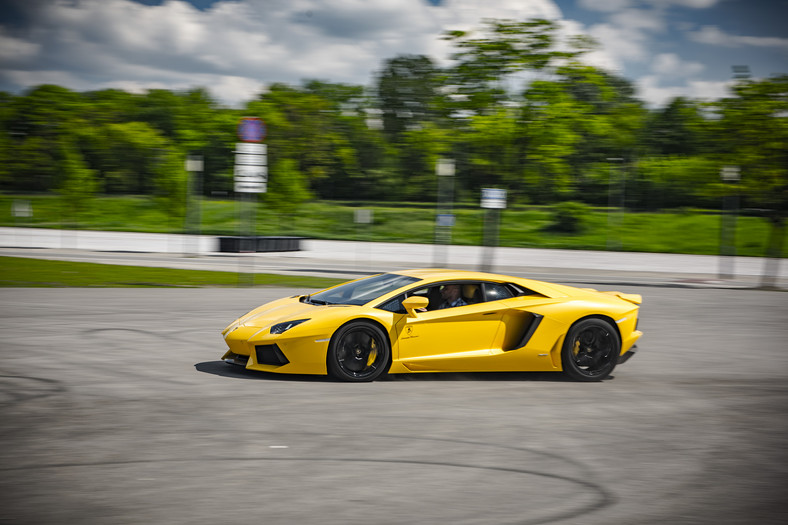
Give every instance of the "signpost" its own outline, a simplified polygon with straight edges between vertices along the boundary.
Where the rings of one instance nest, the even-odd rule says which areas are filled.
[[[241,142],[236,143],[234,173],[234,191],[238,195],[239,211],[239,251],[252,252],[256,251],[254,235],[255,227],[255,194],[265,193],[267,189],[268,174],[267,167],[267,146],[261,142],[266,138],[267,130],[265,123],[258,117],[244,117],[239,122],[237,130],[238,138]],[[253,258],[249,258],[251,262],[249,285],[253,284],[254,269],[253,264]],[[239,270],[239,285],[242,281],[244,272]],[[248,201],[244,207],[244,195],[248,195]]]
[[[438,177],[438,189],[437,208],[435,228],[434,267],[441,267],[446,266],[448,246],[451,241],[451,229],[454,225],[453,204],[455,164],[454,159],[444,158],[439,158],[436,164],[436,173]]]
[[[737,166],[724,166],[720,172],[720,176],[723,182],[733,188],[732,190],[726,188],[723,200],[721,214],[720,241],[719,279],[732,279],[735,273],[734,262],[734,258],[736,251],[735,244],[736,222],[738,205],[738,194],[735,185],[740,181],[740,168]]]
[[[201,155],[188,155],[185,164],[185,168],[187,172],[187,186],[185,224],[185,230],[187,234],[194,234],[199,236],[200,232],[201,216],[201,196],[202,192],[201,175],[204,163]],[[191,250],[185,249],[186,254],[190,252],[199,255],[199,237],[193,237],[194,243]]]
[[[623,216],[625,205],[625,178],[620,164],[625,159],[616,157],[606,158],[610,164],[610,168],[608,186],[608,201],[607,224],[607,250],[620,250],[622,246],[621,237],[621,229],[623,222]],[[614,213],[615,203],[614,197],[615,179],[614,173],[615,173],[614,163],[618,163],[618,173],[620,180],[620,185],[621,193],[619,210]]]
[[[507,193],[505,189],[491,188],[482,188],[481,207],[485,209],[483,233],[483,248],[481,266],[481,271],[491,271],[493,264],[493,256],[494,248],[498,243],[498,235],[500,219],[500,210],[506,208],[506,201]]]

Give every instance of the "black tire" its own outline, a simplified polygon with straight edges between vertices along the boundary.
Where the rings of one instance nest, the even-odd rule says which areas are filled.
[[[562,350],[562,363],[564,372],[573,379],[586,382],[603,380],[611,373],[616,366],[621,349],[621,342],[617,330],[608,321],[598,318],[588,318],[578,322],[570,328],[565,339]]]
[[[390,366],[391,357],[390,344],[386,335],[377,325],[364,321],[354,321],[343,326],[332,336],[327,355],[327,368],[330,375],[339,380],[353,382],[364,382],[373,381],[386,374]]]

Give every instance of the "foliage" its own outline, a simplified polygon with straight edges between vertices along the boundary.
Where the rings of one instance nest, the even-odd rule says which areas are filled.
[[[742,187],[751,205],[764,209],[766,213],[776,220],[783,220],[788,214],[788,74],[770,79],[758,81],[742,81],[734,87],[734,96],[719,101],[715,106],[720,118],[718,125],[719,137],[723,144],[719,156],[724,164],[740,166]]]
[[[703,206],[714,207],[719,201],[719,166],[717,162],[701,156],[670,156],[658,157],[654,156],[639,160],[634,168],[633,179],[629,181],[627,202],[634,208],[656,210],[671,207],[694,206]]]
[[[84,211],[97,188],[97,183],[94,170],[88,168],[81,154],[73,145],[68,143],[61,146],[63,182],[58,190],[62,197],[66,208],[73,216],[77,216]]]
[[[439,85],[438,70],[430,58],[422,55],[418,56],[404,55],[385,61],[377,82],[377,93],[382,118],[383,130],[396,142],[404,132],[417,128],[434,117],[434,106]]]
[[[279,160],[273,168],[269,177],[270,183],[264,197],[265,204],[274,210],[283,213],[291,213],[311,197],[305,178],[297,169],[297,165],[294,160],[285,158]]]
[[[574,234],[579,233],[583,229],[586,216],[589,214],[589,207],[582,203],[567,201],[553,206],[552,222],[545,231]]]
[[[623,250],[677,253],[718,254],[720,215],[708,210],[683,209],[673,212],[627,212],[589,207],[583,214],[581,231],[557,235],[548,228],[555,220],[553,206],[515,206],[500,211],[500,246],[578,249],[605,249],[609,236],[619,240]],[[435,203],[405,203],[308,201],[288,213],[279,212],[264,204],[258,206],[255,233],[259,235],[294,235],[318,239],[362,239],[383,242],[429,243],[434,240]],[[78,227],[85,229],[114,231],[177,232],[179,226],[168,219],[168,211],[163,209],[150,197],[111,196],[94,198],[88,212],[82,215]],[[36,227],[61,228],[60,197],[44,195],[20,197],[32,204],[33,216],[26,219],[14,218],[11,213],[14,200],[21,196],[0,196],[0,225],[9,226],[23,224]],[[232,200],[205,199],[201,203],[202,214],[201,233],[209,235],[237,235],[239,228],[238,204]],[[482,240],[483,211],[477,201],[454,204],[456,223],[452,230],[452,244],[477,246]],[[741,216],[737,222],[737,255],[762,256],[770,233],[768,222],[759,217]],[[360,205],[373,211],[374,223],[360,228],[354,222],[354,212]]]
[[[474,31],[453,31],[443,36],[454,48],[453,62],[443,66],[424,55],[399,55],[383,62],[372,87],[308,80],[298,87],[274,82],[241,109],[220,107],[203,87],[180,91],[154,89],[140,95],[112,89],[80,93],[55,85],[40,85],[19,96],[0,92],[0,191],[11,193],[59,192],[70,209],[88,214],[93,194],[155,196],[170,227],[185,214],[186,175],[182,164],[187,155],[201,155],[205,165],[198,184],[203,196],[231,196],[237,123],[240,116],[259,116],[268,126],[269,193],[261,198],[275,214],[294,214],[312,199],[360,199],[379,203],[401,200],[434,203],[437,193],[436,160],[444,156],[455,159],[454,198],[478,201],[480,188],[492,185],[507,189],[512,203],[546,205],[567,201],[646,210],[702,206],[719,209],[725,194],[737,194],[744,209],[757,209],[780,229],[788,212],[788,76],[739,81],[727,98],[708,104],[678,97],[661,108],[647,109],[627,80],[583,62],[584,54],[597,45],[587,37],[562,38],[554,21],[540,20],[488,20]],[[721,182],[720,169],[727,164],[741,167],[740,183]]]

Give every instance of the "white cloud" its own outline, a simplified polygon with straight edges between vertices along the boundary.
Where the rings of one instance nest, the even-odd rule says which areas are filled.
[[[448,28],[453,28],[458,25],[460,29],[470,29],[478,25],[479,21],[486,18],[512,19],[521,20],[527,18],[542,18],[554,20],[562,17],[560,9],[550,0],[530,0],[526,2],[519,0],[498,0],[494,1],[482,0],[444,0],[439,8],[435,8],[442,24]]]
[[[643,60],[648,54],[648,37],[644,32],[629,28],[607,23],[597,24],[589,28],[589,34],[599,42],[611,59],[620,64],[622,61]]]
[[[0,28],[0,62],[4,63],[15,63],[19,64],[28,62],[37,56],[40,50],[40,45],[33,42],[26,41],[9,35]]]
[[[660,84],[662,79],[656,75],[648,75],[640,78],[635,82],[639,97],[644,100],[652,107],[660,107],[665,105],[671,100],[679,96],[689,98],[701,100],[714,100],[724,97],[729,94],[732,81],[714,81],[694,80],[684,84],[664,86]]]
[[[500,0],[446,0],[436,7],[423,0],[222,0],[203,12],[182,0],[166,0],[160,5],[149,6],[128,0],[53,0],[41,3],[31,27],[18,29],[25,36],[0,34],[0,77],[24,87],[41,79],[57,79],[59,83],[77,89],[111,86],[185,86],[205,83],[220,100],[236,104],[263,85],[272,82],[296,83],[305,78],[321,78],[336,82],[367,84],[385,59],[404,53],[425,54],[439,60],[448,56],[449,44],[439,38],[446,29],[475,29],[484,18],[522,19],[536,17],[559,19],[562,14],[552,0]]]
[[[704,64],[698,62],[684,61],[679,58],[676,54],[670,53],[664,53],[656,56],[652,63],[651,68],[653,72],[665,77],[689,77],[694,76],[702,72],[705,68]]]
[[[690,39],[696,42],[705,44],[732,47],[748,46],[781,48],[788,50],[788,38],[774,37],[766,37],[746,36],[736,35],[724,32],[715,26],[704,26],[699,30],[688,33]]]
[[[655,6],[666,8],[673,6],[700,9],[705,9],[710,8],[717,4],[720,0],[650,0],[650,3]]]
[[[611,71],[617,71],[621,69],[622,65],[621,61],[613,55],[605,45],[584,55],[582,61],[595,67]],[[570,37],[583,34],[589,34],[589,30],[580,23],[574,20],[563,20],[559,25],[561,37],[565,40]]]
[[[578,5],[583,8],[594,11],[607,12],[615,12],[628,7],[632,4],[631,0],[579,0]]]
[[[692,56],[665,45],[656,48],[657,39],[666,37],[672,8],[709,8],[719,0],[578,0],[581,7],[603,13],[604,21],[589,27],[575,20],[565,20],[553,0],[443,0],[437,7],[426,0],[222,0],[203,11],[182,0],[167,0],[153,7],[130,0],[14,0],[18,5],[31,6],[24,20],[33,21],[18,27],[0,26],[0,89],[17,91],[38,83],[55,83],[79,90],[113,87],[138,91],[148,88],[182,89],[206,85],[220,101],[236,105],[250,99],[272,82],[297,83],[306,78],[369,85],[384,60],[403,54],[424,54],[445,65],[452,47],[439,37],[449,29],[477,29],[485,18],[520,20],[539,17],[558,21],[562,37],[586,32],[599,41],[602,47],[584,56],[587,63],[623,74],[647,74],[639,81],[644,97],[653,104],[673,94],[713,94],[720,86],[699,76],[715,67],[685,58]],[[788,38],[731,35],[716,27],[682,27],[693,41],[713,45],[788,49]]]
[[[666,28],[663,13],[659,11],[638,9],[623,9],[612,14],[608,17],[606,22],[593,25],[584,30],[582,24],[577,24],[577,32],[585,32],[594,38],[600,45],[600,49],[587,55],[585,61],[596,66],[618,71],[623,70],[627,62],[640,62],[647,61],[651,54],[651,40],[655,34],[663,33]],[[568,26],[574,25],[565,21],[564,24]]]
[[[634,0],[578,0],[578,5],[583,8],[594,11],[605,12],[617,12],[630,7],[638,3]],[[639,2],[655,7],[665,9],[673,6],[700,9],[710,8],[717,4],[719,0],[645,0],[645,2]]]
[[[661,12],[652,10],[634,9],[626,9],[615,14],[610,17],[610,21],[621,28],[631,31],[641,31],[660,32],[665,29],[664,16]]]
[[[708,101],[722,98],[730,95],[730,89],[734,82],[729,80],[723,81],[713,81],[695,80],[688,83],[690,97]]]

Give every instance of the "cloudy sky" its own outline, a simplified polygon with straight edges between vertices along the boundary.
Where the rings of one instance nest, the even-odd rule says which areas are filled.
[[[438,37],[446,30],[475,28],[483,18],[523,19],[541,17],[560,21],[564,33],[589,33],[602,45],[587,60],[630,79],[638,88],[640,97],[655,107],[678,95],[708,99],[725,96],[733,65],[747,65],[755,79],[788,72],[788,0],[19,0],[0,0],[0,90],[19,94],[34,84],[55,83],[78,91],[112,88],[138,92],[151,88],[181,89],[206,86],[221,103],[240,106],[272,82],[298,84],[304,79],[371,85],[384,60],[402,54],[425,54],[444,64],[450,49]]]

